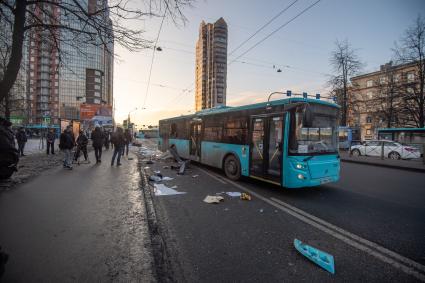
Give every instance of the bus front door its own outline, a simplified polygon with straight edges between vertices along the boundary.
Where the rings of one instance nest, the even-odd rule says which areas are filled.
[[[271,181],[274,183],[281,184],[282,146],[284,115],[275,116],[253,117],[251,120],[251,129],[250,172],[251,176]]]
[[[201,143],[200,144],[201,134],[201,123],[199,122],[192,122],[190,126],[190,131],[189,150],[190,158],[196,161],[200,161],[201,147],[200,149]]]

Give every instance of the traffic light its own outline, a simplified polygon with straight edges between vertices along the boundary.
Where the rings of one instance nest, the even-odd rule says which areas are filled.
[[[288,97],[290,97],[292,94],[291,90],[287,90],[287,92],[286,92]]]
[[[303,92],[303,98],[307,99],[307,95],[308,97],[307,93],[308,92]]]
[[[128,121],[126,118],[123,122],[123,126],[124,128],[128,128]]]
[[[316,99],[319,99],[320,101],[320,94],[318,92],[316,95]]]

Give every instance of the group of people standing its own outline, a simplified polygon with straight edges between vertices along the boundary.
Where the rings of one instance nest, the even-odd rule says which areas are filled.
[[[102,131],[100,127],[96,127],[92,132],[90,136],[95,153],[96,163],[97,164],[101,163],[102,153],[103,146],[108,150],[111,143],[114,150],[111,162],[111,166],[113,166],[115,162],[115,158],[117,158],[116,166],[120,166],[121,156],[124,155],[126,147],[126,154],[128,157],[128,149],[132,139],[129,129],[124,132],[122,128],[118,127],[114,133]],[[82,151],[86,162],[90,162],[88,159],[87,147],[89,140],[86,134],[82,131],[79,132],[79,136],[75,139],[71,126],[68,126],[61,135],[59,147],[64,153],[64,168],[72,169],[72,150],[76,145],[76,149],[74,157],[74,161],[77,161]]]

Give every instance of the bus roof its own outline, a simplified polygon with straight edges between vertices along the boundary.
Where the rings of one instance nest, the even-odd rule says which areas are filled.
[[[329,102],[316,99],[292,98],[284,98],[286,99],[273,100],[269,102],[263,102],[259,103],[233,107],[229,106],[223,106],[207,109],[202,110],[190,115],[185,115],[164,119],[160,121],[162,121],[192,117],[203,116],[230,112],[237,111],[253,109],[267,107],[268,104],[276,106],[277,105],[281,105],[299,102],[303,102],[316,103],[334,107],[339,108],[341,107],[334,103]]]
[[[395,132],[408,131],[425,132],[425,128],[378,128],[377,131],[380,132]]]

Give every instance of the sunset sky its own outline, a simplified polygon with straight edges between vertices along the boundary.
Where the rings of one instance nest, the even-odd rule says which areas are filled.
[[[357,51],[360,58],[365,64],[363,72],[378,70],[379,66],[391,60],[394,43],[421,12],[425,12],[425,1],[421,0],[351,0],[323,0],[308,11],[273,35],[241,58],[237,61],[228,66],[227,89],[227,105],[233,106],[265,101],[270,92],[291,90],[297,92],[319,93],[326,95],[326,82],[331,71],[329,56],[334,47],[335,40],[348,40]],[[276,1],[233,0],[195,1],[194,6],[183,11],[188,20],[185,25],[176,26],[170,19],[165,20],[160,35],[158,45],[164,50],[155,54],[149,91],[146,94],[149,69],[152,56],[152,49],[146,49],[136,53],[130,52],[119,46],[114,47],[118,57],[115,62],[114,77],[115,119],[119,124],[131,113],[131,120],[138,125],[157,125],[159,119],[190,113],[194,108],[195,48],[200,21],[213,22],[222,16],[228,24],[228,53],[295,0]],[[317,0],[300,0],[271,24],[228,58],[229,62],[292,18]],[[137,27],[145,29],[145,38],[152,40],[157,36],[161,20],[157,18],[150,18],[143,22],[138,22]],[[146,96],[145,109],[141,109]],[[283,69],[281,73],[276,72],[277,68]]]

